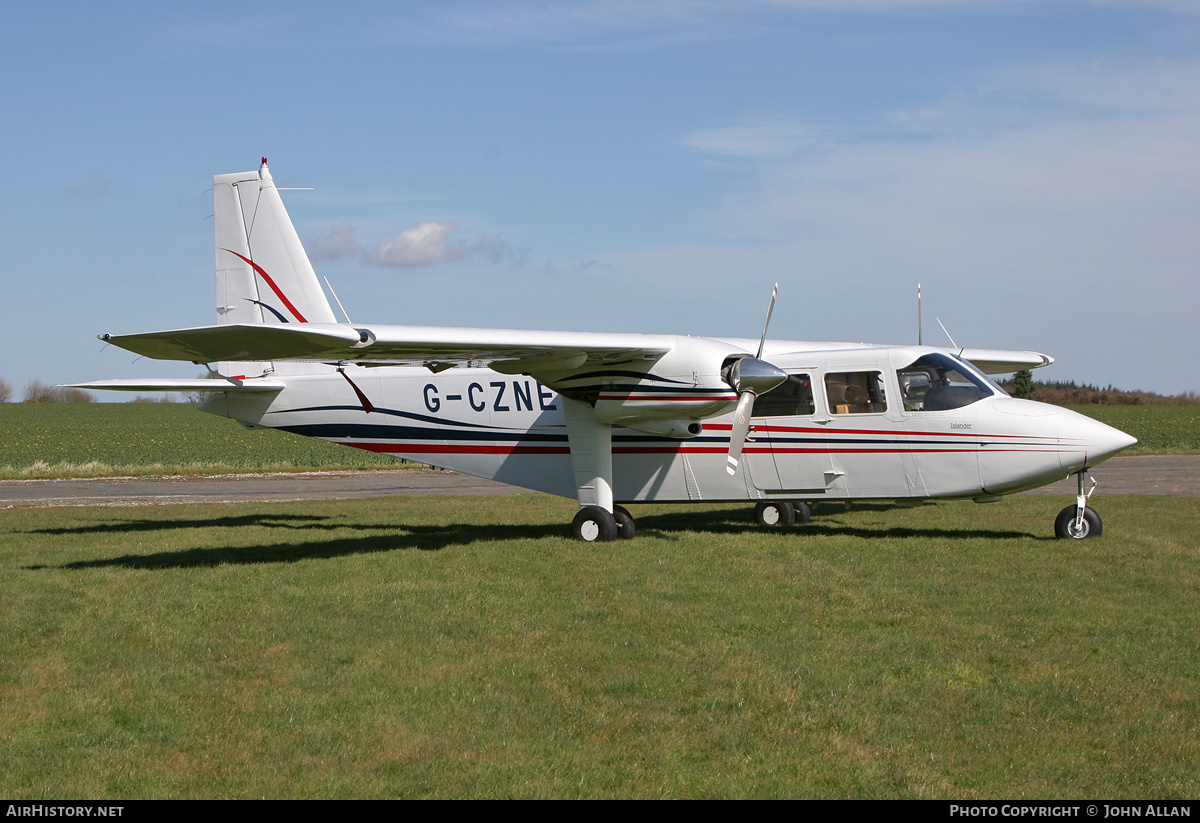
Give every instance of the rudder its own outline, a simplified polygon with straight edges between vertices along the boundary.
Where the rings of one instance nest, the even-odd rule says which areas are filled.
[[[336,319],[274,184],[264,156],[261,167],[255,171],[214,176],[214,199],[216,306],[218,324],[336,323]],[[240,363],[233,369],[253,373],[272,371],[270,363]]]

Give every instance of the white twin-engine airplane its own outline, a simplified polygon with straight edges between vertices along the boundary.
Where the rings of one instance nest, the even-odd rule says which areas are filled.
[[[376,325],[337,322],[263,159],[258,171],[214,176],[217,325],[138,334],[101,335],[101,339],[146,357],[202,363],[219,379],[109,380],[78,386],[133,391],[217,391],[200,408],[252,426],[276,428],[579,500],[573,535],[588,542],[634,537],[634,520],[618,502],[754,501],[760,525],[788,525],[810,519],[810,501],[970,498],[983,503],[1078,474],[1078,500],[1059,514],[1054,528],[1059,537],[1082,539],[1102,532],[1085,481],[1091,468],[1137,441],[1123,432],[1066,409],[1010,397],[985,375],[1048,365],[1053,359],[1033,352],[766,340],[725,339],[682,336]]]

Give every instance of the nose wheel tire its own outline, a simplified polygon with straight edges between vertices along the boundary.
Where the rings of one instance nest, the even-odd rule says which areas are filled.
[[[596,506],[585,506],[579,510],[572,523],[573,536],[577,539],[586,542],[609,542],[618,538],[618,522],[614,516],[602,507]]]
[[[1100,536],[1102,532],[1102,520],[1093,508],[1087,508],[1084,512],[1084,516],[1081,524],[1077,526],[1077,505],[1069,505],[1058,514],[1055,523],[1055,533],[1058,538],[1080,540]]]

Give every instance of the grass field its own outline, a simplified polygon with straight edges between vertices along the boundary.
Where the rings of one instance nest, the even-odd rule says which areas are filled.
[[[402,468],[405,464],[385,456],[272,430],[247,430],[232,421],[199,412],[194,406],[165,404],[0,404],[0,479],[162,474],[195,474],[249,471],[280,471],[309,469]],[[1130,453],[1200,453],[1200,406],[1088,406],[1075,409],[1130,433],[1140,440]]]
[[[1200,500],[1112,496],[1101,501],[1105,536],[1078,543],[1052,540],[1051,518],[1069,499],[1019,496],[1001,504],[941,503],[906,509],[828,504],[804,530],[770,533],[751,527],[748,507],[635,507],[640,536],[631,543],[584,545],[565,536],[571,501],[528,495],[464,500],[410,498],[256,505],[17,509],[0,512],[0,632],[0,794],[12,798],[264,797],[697,797],[1194,798],[1200,794],[1200,528]]]
[[[1155,453],[1200,453],[1200,405],[1156,406],[1138,406],[1115,405],[1111,406],[1075,406],[1071,409],[1099,420],[1138,438],[1139,442],[1128,453],[1150,454]]]
[[[0,404],[0,479],[159,474],[195,474],[246,471],[282,471],[313,468],[397,468],[405,465],[394,458],[273,430],[248,430],[235,422],[198,411],[195,405],[125,403],[117,404]]]

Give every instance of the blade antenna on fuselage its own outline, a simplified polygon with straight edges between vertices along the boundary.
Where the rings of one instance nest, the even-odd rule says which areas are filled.
[[[962,349],[956,345],[957,344],[946,328],[944,324],[940,320],[940,318],[936,318],[943,331],[947,336],[951,343],[953,348],[959,349],[961,353]]]

